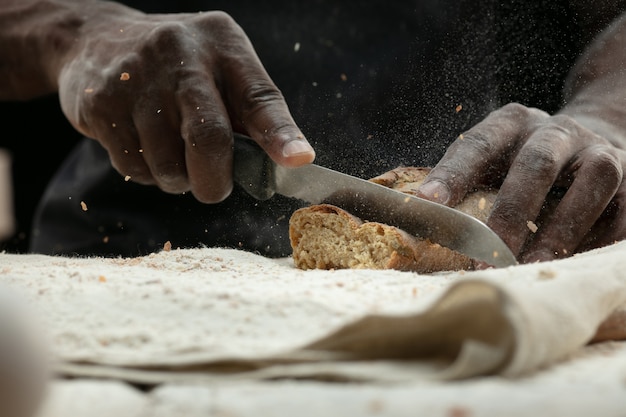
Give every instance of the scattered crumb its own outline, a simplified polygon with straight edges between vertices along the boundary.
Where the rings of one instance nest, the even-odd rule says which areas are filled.
[[[384,407],[384,404],[382,400],[378,399],[374,399],[369,402],[368,407],[369,411],[373,414],[377,414],[383,411]]]
[[[343,74],[340,74],[340,79],[345,82],[346,80],[347,82],[347,75],[345,73],[341,73]]]
[[[450,408],[447,413],[448,417],[469,417],[471,414],[470,410],[464,407],[455,406],[455,407]]]
[[[298,42],[297,41],[294,45],[294,52],[298,52],[300,50],[301,44]]]
[[[527,226],[529,230],[533,233],[536,233],[538,229],[537,225],[532,221],[530,220],[527,221]]]
[[[83,201],[81,201],[80,204],[83,211],[88,211],[88,208],[85,202]]]
[[[94,89],[92,88],[87,88],[83,91],[88,94],[95,92],[94,91]]]
[[[485,210],[486,206],[486,199],[483,197],[481,197],[478,202],[478,207],[481,211]]]
[[[98,279],[99,282],[103,283],[107,281],[106,277],[102,275],[100,275]]]
[[[109,236],[104,236],[102,240],[105,244],[109,242]]]
[[[557,274],[556,273],[554,270],[545,269],[541,269],[538,274],[538,278],[542,280],[547,280],[555,278]]]
[[[126,81],[130,79],[130,74],[127,72],[122,72],[120,76],[120,80],[122,81]]]
[[[461,111],[462,109],[463,108],[461,104],[460,104],[456,106],[455,110],[457,113]]]
[[[130,175],[126,175],[124,178],[124,179],[126,182],[130,181],[131,177]]]
[[[170,241],[166,241],[163,247],[163,250],[167,252],[171,251],[172,245]]]
[[[463,140],[464,139],[464,135],[463,134],[459,134],[458,139]]]

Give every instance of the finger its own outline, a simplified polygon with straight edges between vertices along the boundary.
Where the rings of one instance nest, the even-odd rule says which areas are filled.
[[[197,76],[184,79],[179,82],[176,99],[180,113],[180,134],[184,142],[184,150],[189,184],[193,194],[199,201],[207,203],[215,203],[223,200],[231,193],[233,186],[232,174],[233,152],[233,135],[226,109],[217,88],[211,80],[202,76]]]
[[[555,125],[544,125],[531,136],[517,154],[499,191],[487,223],[503,240],[517,257],[531,232],[529,226],[536,222],[547,196],[573,152],[571,148],[573,145],[567,131],[559,128]]]
[[[313,161],[315,153],[292,117],[282,94],[270,78],[257,56],[251,43],[243,31],[229,16],[222,13],[215,13],[198,24],[211,24],[212,30],[221,32],[221,38],[227,40],[227,46],[218,49],[221,53],[216,62],[219,67],[220,80],[229,113],[245,130],[268,154],[276,162],[285,166],[299,166]]]
[[[173,100],[158,99],[138,100],[136,109],[134,113],[134,119],[137,129],[141,147],[139,152],[143,157],[157,186],[165,192],[176,194],[185,192],[190,190],[185,159],[184,143],[180,133],[178,111]]]
[[[118,117],[113,118],[103,117],[101,125],[94,130],[97,132],[95,139],[107,150],[112,166],[127,180],[131,180],[138,183],[146,185],[154,185],[155,181],[145,160],[142,153],[142,149],[137,132],[133,122],[130,118],[120,121]]]
[[[598,248],[613,244],[619,241],[626,239],[626,183],[623,181],[611,202],[610,202],[600,218],[595,224],[576,250],[576,253]]]
[[[64,112],[69,112],[68,117],[76,128],[87,136],[96,140],[107,150],[112,166],[123,176],[143,184],[155,184],[151,173],[140,152],[141,148],[136,128],[132,118],[130,106],[129,91],[123,88],[107,86],[100,88],[86,88],[80,89],[79,96],[71,100],[66,96],[64,102]]]
[[[535,120],[547,116],[544,112],[534,109],[527,108],[518,104],[509,104],[491,113],[481,122],[460,136],[449,148],[441,160],[431,171],[422,185],[418,190],[419,195],[430,200],[452,206],[457,205],[464,197],[469,190],[486,181],[491,176],[501,177],[508,166],[509,161],[518,149],[522,138],[527,132],[527,127]]]
[[[575,178],[565,195],[548,221],[540,227],[537,234],[523,256],[523,262],[542,261],[565,257],[571,255],[591,229],[594,224],[602,214],[622,183],[623,175],[621,164],[610,148],[603,146],[595,146],[584,149],[574,162]]]

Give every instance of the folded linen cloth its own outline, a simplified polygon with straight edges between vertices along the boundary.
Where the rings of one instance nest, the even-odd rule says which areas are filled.
[[[232,249],[192,249],[167,251],[131,259],[77,258],[0,254],[0,280],[24,292],[46,325],[57,374],[68,376],[95,376],[148,384],[221,380],[261,380],[299,377],[322,380],[392,382],[430,378],[457,379],[493,374],[517,377],[562,360],[591,341],[625,337],[626,285],[626,242],[563,260],[482,271],[421,275],[406,272],[365,270],[303,271],[294,268],[290,259],[275,260]]]

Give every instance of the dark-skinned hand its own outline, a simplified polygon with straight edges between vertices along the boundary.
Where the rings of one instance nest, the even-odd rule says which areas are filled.
[[[60,67],[58,89],[63,111],[74,127],[87,136],[98,140],[107,150],[114,167],[122,176],[142,184],[155,184],[168,193],[191,192],[199,201],[207,203],[219,202],[228,196],[232,189],[233,130],[249,135],[280,165],[297,166],[312,162],[315,153],[295,123],[279,90],[268,76],[244,31],[224,12],[186,14],[149,15],[111,3],[98,17],[83,23],[81,36],[72,47]]]
[[[456,205],[468,191],[478,187],[499,187],[498,195],[487,223],[505,242],[521,262],[543,261],[566,257],[574,253],[613,243],[626,237],[626,217],[624,211],[626,192],[623,176],[626,165],[626,152],[583,126],[572,118],[564,115],[550,115],[542,111],[517,104],[510,104],[493,112],[484,120],[458,137],[418,190],[422,197],[451,206]]]

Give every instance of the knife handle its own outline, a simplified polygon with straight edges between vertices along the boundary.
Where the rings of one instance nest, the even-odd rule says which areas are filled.
[[[250,138],[246,136],[238,134],[234,134],[234,166],[233,177],[234,181],[253,197],[262,201],[269,199],[275,194],[275,164],[263,149]]]

